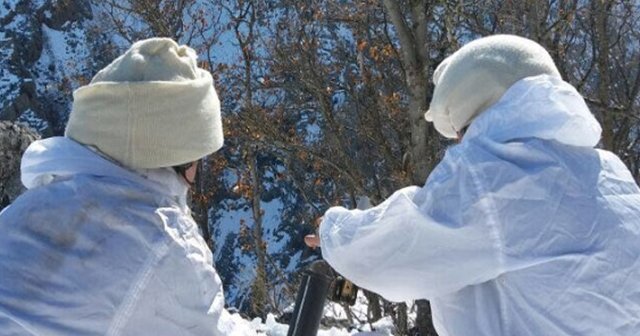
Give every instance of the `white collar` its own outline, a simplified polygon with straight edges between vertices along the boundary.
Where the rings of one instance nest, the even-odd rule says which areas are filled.
[[[52,137],[43,140],[39,140],[31,144],[23,156],[21,164],[21,178],[24,185],[29,189],[48,184],[55,179],[66,178],[77,175],[111,176],[121,178],[133,182],[162,195],[169,196],[178,202],[181,206],[186,207],[186,197],[189,186],[172,168],[164,168],[132,170],[122,166],[95,149],[89,148],[66,137]]]
[[[599,141],[601,133],[601,127],[590,111],[581,95],[568,83],[557,77],[545,75],[524,78],[517,82],[506,91],[499,101],[478,116],[470,125],[463,138],[463,142],[472,141],[476,138],[489,139],[496,142],[506,142],[517,139],[534,138],[557,141],[568,145],[586,147],[595,147]]]

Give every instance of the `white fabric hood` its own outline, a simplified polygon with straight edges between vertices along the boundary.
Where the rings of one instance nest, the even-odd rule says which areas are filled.
[[[74,175],[107,176],[121,178],[140,185],[166,196],[178,197],[181,204],[185,204],[188,187],[171,168],[141,169],[133,171],[125,168],[67,137],[52,137],[32,143],[23,156],[21,166],[21,181],[28,190],[33,188],[48,184],[55,179],[65,179]]]
[[[480,115],[472,122],[464,136],[464,140],[469,140],[481,136],[491,139],[496,142],[507,142],[515,139],[534,138],[557,141],[564,144],[585,147],[593,147],[599,142],[602,130],[600,125],[589,110],[582,96],[569,84],[556,77],[547,75],[541,75],[523,79],[517,82],[505,92],[499,101]]]

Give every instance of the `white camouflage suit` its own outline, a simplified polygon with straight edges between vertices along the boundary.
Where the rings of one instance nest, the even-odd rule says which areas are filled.
[[[424,187],[409,187],[398,191],[378,206],[362,211],[333,207],[326,213],[320,227],[322,256],[339,272],[359,285],[394,301],[429,299],[432,305],[433,321],[440,336],[640,335],[640,191],[629,171],[616,155],[593,147],[599,142],[601,129],[576,90],[559,78],[543,75],[523,79],[512,86],[501,99],[472,122],[461,143],[451,148],[429,177]]]
[[[0,214],[0,316],[0,335],[250,335],[255,333],[243,327],[225,310],[221,282],[212,265],[212,256],[186,206],[187,184],[170,168],[152,169],[135,172],[121,167],[68,138],[56,137],[32,143],[24,156],[22,164],[22,181],[29,190]]]

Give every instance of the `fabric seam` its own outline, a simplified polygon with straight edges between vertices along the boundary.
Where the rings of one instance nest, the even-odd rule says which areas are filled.
[[[132,91],[130,87],[130,83],[127,81],[127,91],[128,95],[127,106],[127,116],[128,120],[127,135],[127,142],[126,149],[127,153],[125,157],[130,164],[134,159],[133,147],[134,129],[137,125],[137,121],[133,113],[131,104],[133,100]]]
[[[145,263],[143,268],[133,285],[130,288],[125,295],[125,299],[121,304],[106,334],[108,336],[115,336],[120,335],[121,330],[126,324],[131,313],[137,302],[142,291],[147,284],[159,259],[167,253],[169,246],[166,242],[164,242],[157,253],[152,253]]]
[[[498,254],[498,260],[500,271],[501,273],[505,268],[504,253],[501,234],[494,214],[497,213],[495,204],[491,198],[486,198],[486,205],[482,205],[483,208],[488,208],[486,212],[487,214],[487,222],[491,229],[491,233],[497,246]],[[470,167],[469,171],[471,175],[474,186],[480,195],[485,195],[488,193],[480,181],[476,171],[467,159],[461,154],[460,158],[465,166]],[[504,322],[505,330],[508,333],[510,329],[509,325],[509,321],[507,317],[506,307],[504,305],[505,299],[502,291],[498,291],[500,297],[500,301],[504,304],[500,304],[500,313],[501,317]]]

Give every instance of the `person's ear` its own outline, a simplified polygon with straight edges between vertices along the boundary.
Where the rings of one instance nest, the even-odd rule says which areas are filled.
[[[186,169],[184,173],[184,177],[187,181],[189,184],[193,184],[195,181],[196,175],[197,173],[198,161],[195,161]]]
[[[468,126],[466,126],[460,130],[456,132],[457,136],[456,142],[459,143],[461,142],[463,138],[465,133],[466,133]]]

